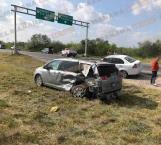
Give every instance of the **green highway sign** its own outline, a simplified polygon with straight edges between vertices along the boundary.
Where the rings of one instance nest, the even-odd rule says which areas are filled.
[[[55,12],[51,11],[36,7],[36,18],[39,19],[40,19],[53,22],[55,21]]]
[[[71,16],[59,13],[58,14],[58,23],[69,25],[72,25],[73,23],[73,17]]]

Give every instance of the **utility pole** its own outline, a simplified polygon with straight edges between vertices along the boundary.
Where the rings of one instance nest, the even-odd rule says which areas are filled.
[[[86,58],[87,54],[88,42],[88,32],[89,24],[87,24],[86,30],[86,34],[85,47],[85,53],[84,55]]]
[[[16,14],[17,8],[18,7],[14,6],[14,54],[18,54],[17,47],[16,49],[17,45],[17,27]]]

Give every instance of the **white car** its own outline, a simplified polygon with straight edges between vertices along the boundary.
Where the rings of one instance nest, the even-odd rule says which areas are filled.
[[[53,54],[53,49],[49,48],[43,48],[45,49],[41,50],[42,53],[47,54]]]
[[[141,73],[142,69],[142,65],[140,61],[133,58],[129,56],[125,55],[111,55],[109,56],[108,56],[104,58],[103,59],[104,62],[106,62],[110,63],[115,64],[117,68],[118,68],[121,73],[123,77],[123,78],[127,78],[130,75],[137,75]]]
[[[66,49],[61,51],[62,56],[71,57],[76,57],[77,56],[77,52],[73,50],[71,50],[67,48]]]
[[[49,50],[49,48],[45,48],[40,51],[43,53],[48,54]]]

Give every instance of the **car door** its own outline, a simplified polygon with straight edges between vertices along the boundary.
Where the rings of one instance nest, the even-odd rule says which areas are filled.
[[[57,85],[59,80],[60,80],[61,76],[58,69],[60,65],[62,62],[61,60],[55,60],[51,62],[45,66],[43,67],[47,70],[46,71],[43,76],[46,78],[46,84],[53,87],[57,87],[55,86]]]
[[[58,70],[59,70],[61,78],[59,81],[59,87],[60,87],[64,90],[65,90],[69,91],[75,82],[76,80],[77,75],[79,72],[79,62],[77,61],[63,61],[60,65]]]

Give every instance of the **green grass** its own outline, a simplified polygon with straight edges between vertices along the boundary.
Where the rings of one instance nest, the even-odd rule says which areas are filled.
[[[97,99],[93,100],[74,98],[67,92],[58,91],[44,87],[40,88],[36,87],[33,81],[33,72],[35,68],[42,65],[43,63],[26,56],[12,56],[5,54],[0,54],[0,144],[5,145],[30,145],[34,144],[45,145],[56,145],[60,144],[67,145],[125,145],[129,144],[134,145],[157,145],[161,144],[161,105],[156,102],[161,100],[160,91],[152,90],[148,89],[148,90],[125,84],[124,84],[122,96],[119,100],[114,100],[110,102],[103,102]],[[55,106],[59,106],[59,110],[56,112],[50,112],[50,109]]]

